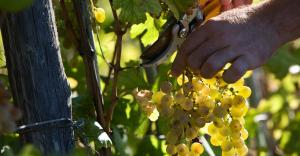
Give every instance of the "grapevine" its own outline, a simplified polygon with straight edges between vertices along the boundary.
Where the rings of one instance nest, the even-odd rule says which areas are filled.
[[[16,128],[16,121],[20,119],[21,118],[21,114],[20,110],[14,107],[13,106],[10,102],[10,97],[7,90],[6,90],[4,86],[0,81],[0,134],[5,133],[11,132],[15,130]]]
[[[204,148],[198,138],[204,132],[210,136],[210,143],[215,146],[220,146],[223,156],[243,156],[247,154],[248,150],[245,141],[248,137],[248,133],[244,126],[245,122],[244,117],[248,111],[249,105],[246,100],[251,94],[251,89],[244,85],[244,79],[248,74],[234,84],[228,84],[221,78],[224,70],[220,71],[217,75],[210,79],[205,79],[193,74],[187,70],[183,75],[177,78],[177,87],[173,86],[171,82],[167,81],[163,82],[160,86],[160,90],[156,92],[152,92],[148,90],[135,90],[134,93],[135,98],[140,105],[142,109],[151,121],[156,121],[159,116],[168,120],[164,121],[169,121],[170,129],[166,135],[167,149],[166,148],[167,153],[171,155],[177,154],[180,156],[193,155],[200,155],[204,152]]]

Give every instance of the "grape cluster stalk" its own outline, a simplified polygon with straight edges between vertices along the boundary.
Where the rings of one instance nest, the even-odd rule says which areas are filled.
[[[5,88],[3,84],[0,81],[0,134],[12,132],[16,129],[16,121],[20,119],[21,117],[21,111],[13,106],[10,102],[10,96],[8,92]]]
[[[203,132],[210,136],[210,143],[214,146],[220,146],[222,152],[222,156],[243,156],[247,155],[248,151],[245,141],[248,137],[248,133],[244,126],[245,122],[244,117],[248,111],[249,105],[246,99],[251,95],[251,89],[244,85],[244,80],[249,73],[245,74],[245,76],[233,84],[227,84],[222,78],[223,70],[211,79],[205,79],[188,72],[177,78],[178,87],[174,87],[171,82],[167,81],[161,83],[160,90],[156,92],[152,92],[148,90],[135,90],[133,93],[142,110],[148,117],[151,121],[155,121],[160,117],[168,120],[170,127],[168,133],[165,134],[167,146],[166,150],[169,155],[188,156],[197,156],[204,153],[204,148],[202,144],[199,140],[199,135],[204,135]]]

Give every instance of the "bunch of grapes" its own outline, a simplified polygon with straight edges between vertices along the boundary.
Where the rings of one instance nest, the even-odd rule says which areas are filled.
[[[21,118],[21,114],[20,110],[14,107],[13,106],[9,101],[10,99],[10,97],[7,91],[2,83],[0,81],[0,134],[5,133],[11,132],[15,130],[16,126],[16,121]]]
[[[153,93],[147,90],[134,91],[135,98],[151,121],[157,120],[159,115],[169,121],[170,128],[166,136],[167,148],[166,150],[169,155],[190,156],[200,155],[204,152],[204,148],[198,138],[200,133],[206,129],[207,133],[210,137],[210,141],[212,145],[221,147],[223,156],[243,156],[247,154],[248,149],[244,142],[248,137],[248,133],[244,126],[245,122],[244,117],[246,115],[249,106],[246,99],[251,95],[251,89],[243,84],[245,76],[234,84],[227,84],[222,78],[223,71],[220,71],[217,75],[210,79],[204,79],[189,72],[177,78],[178,87],[175,87],[168,81],[162,83],[159,91]]]

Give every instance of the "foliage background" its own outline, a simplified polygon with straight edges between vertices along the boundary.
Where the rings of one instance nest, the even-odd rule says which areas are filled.
[[[299,97],[300,93],[300,40],[288,44],[279,49],[277,54],[263,67],[254,71],[253,75],[247,82],[253,90],[253,94],[250,100],[251,104],[251,108],[246,118],[246,128],[248,129],[250,136],[247,142],[250,149],[250,155],[287,155],[296,156],[300,155],[299,133],[300,129],[300,101]],[[168,78],[166,75],[171,64],[166,63],[159,67],[153,83],[148,82],[145,70],[135,67],[139,64],[139,57],[144,47],[154,42],[157,38],[164,19],[153,19],[157,11],[156,4],[151,4],[155,7],[147,9],[153,9],[153,14],[134,16],[136,18],[130,19],[131,11],[120,13],[124,20],[131,20],[134,23],[144,22],[141,24],[135,25],[124,35],[121,64],[122,67],[134,67],[136,68],[128,68],[120,72],[118,87],[120,91],[119,101],[114,114],[112,126],[113,132],[112,142],[114,146],[113,151],[114,155],[119,155],[123,156],[130,155],[144,156],[149,155],[166,155],[165,144],[163,133],[166,122],[160,120],[155,123],[150,122],[140,110],[137,104],[132,97],[131,92],[136,87],[156,90],[160,82]],[[76,51],[73,45],[69,43],[69,39],[64,30],[64,25],[60,18],[60,9],[58,5],[58,1],[53,1],[56,15],[62,54],[65,69],[72,90],[73,114],[75,120],[85,120],[85,124],[84,131],[89,140],[89,144],[95,149],[105,145],[97,139],[100,133],[99,128],[94,126],[94,115],[92,102],[87,94],[83,61]],[[112,81],[108,76],[109,66],[106,61],[111,60],[116,40],[116,36],[112,29],[114,21],[108,0],[103,0],[95,2],[95,6],[104,8],[106,12],[106,20],[101,26],[101,30],[94,34],[99,36],[100,40],[95,40],[98,57],[100,75],[102,79],[101,86],[108,89],[104,93],[106,107],[110,104],[111,86],[105,86],[104,81]],[[21,147],[17,140],[19,135],[13,134],[0,135],[0,155],[41,155],[32,145]],[[0,74],[1,79],[8,87],[7,74],[5,63],[3,45],[0,45]],[[116,0],[117,4],[116,8],[127,6],[134,1],[128,0],[120,1]],[[84,155],[82,145],[79,141],[74,155]],[[128,10],[142,9],[146,7],[137,7],[139,4],[134,4]],[[214,149],[215,155],[220,155],[219,149]],[[101,48],[106,59],[105,61],[100,53]],[[143,32],[144,36],[139,35]]]

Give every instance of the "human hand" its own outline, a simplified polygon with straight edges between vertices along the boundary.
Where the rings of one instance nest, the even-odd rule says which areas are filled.
[[[256,16],[252,7],[248,6],[227,11],[218,16],[211,19],[205,24],[201,26],[194,32],[190,34],[179,50],[172,67],[172,73],[174,76],[178,76],[188,67],[193,71],[205,78],[211,78],[228,63],[232,63],[231,67],[224,72],[223,78],[227,83],[232,83],[240,79],[245,74],[247,70],[252,70],[260,66],[265,63],[267,59],[271,57],[274,52],[281,44],[277,32],[268,25],[267,19],[263,19],[259,16]]]
[[[252,4],[252,1],[254,0],[220,0],[220,2],[222,6],[222,10],[224,11],[239,7],[240,6]]]

